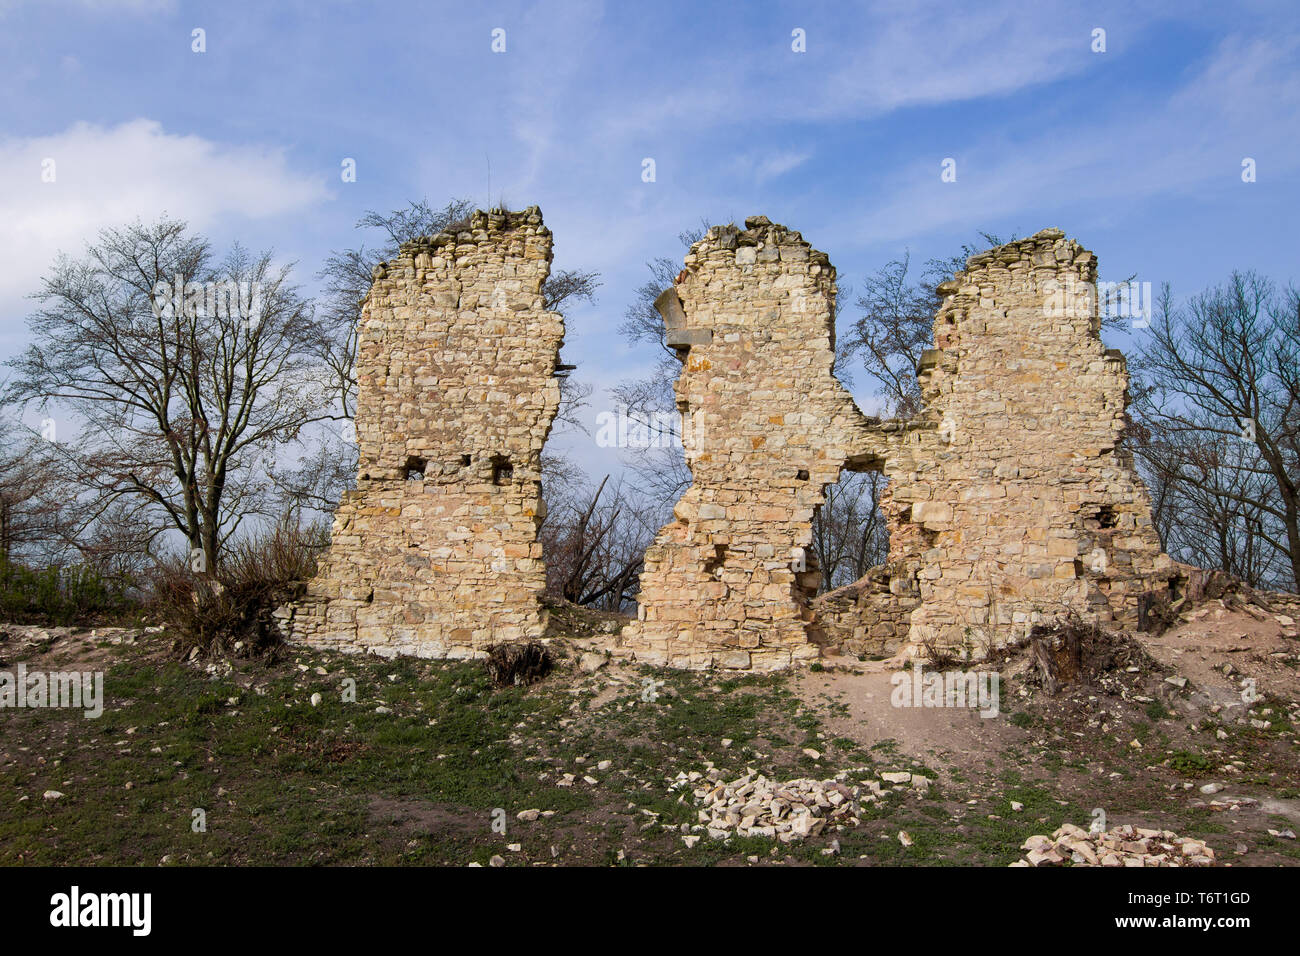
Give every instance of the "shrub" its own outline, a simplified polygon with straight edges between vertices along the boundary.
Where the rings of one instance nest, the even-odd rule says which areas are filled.
[[[498,688],[532,684],[544,678],[551,668],[552,662],[548,649],[542,643],[533,642],[521,645],[498,644],[488,647],[487,670],[493,685]]]
[[[1170,757],[1170,766],[1177,773],[1187,776],[1197,776],[1205,774],[1213,768],[1213,764],[1210,759],[1199,753],[1179,750]]]
[[[213,575],[193,572],[180,558],[160,563],[154,574],[152,601],[182,655],[210,656],[236,654],[247,656],[273,655],[283,641],[272,612],[295,595],[299,584],[315,574],[317,556],[328,543],[328,528],[320,522],[304,528],[281,520],[272,530],[246,538],[228,547]]]
[[[1145,712],[1148,719],[1155,720],[1163,720],[1173,715],[1160,701],[1152,700],[1146,707]]]
[[[141,609],[134,593],[134,582],[126,577],[110,578],[91,565],[79,564],[32,569],[17,563],[0,560],[0,613],[6,621],[62,626],[98,624],[138,618]]]

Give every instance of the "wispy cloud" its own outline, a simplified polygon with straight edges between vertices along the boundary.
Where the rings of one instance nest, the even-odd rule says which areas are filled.
[[[1161,4],[988,1],[975,7],[798,0],[731,7],[670,0],[652,6],[581,0],[507,0],[490,5],[400,3],[382,20],[353,3],[204,7],[209,53],[191,53],[187,23],[150,0],[120,3],[65,0],[15,5],[1,1],[0,48],[11,78],[0,95],[0,192],[3,315],[23,314],[29,304],[12,305],[62,249],[75,253],[105,224],[167,211],[212,234],[276,248],[297,261],[306,287],[327,252],[364,238],[352,227],[364,211],[393,209],[417,198],[539,203],[555,235],[557,266],[601,271],[599,302],[575,311],[566,358],[614,377],[636,375],[654,351],[626,348],[617,328],[651,257],[682,255],[679,231],[760,213],[799,229],[849,277],[860,276],[909,245],[918,256],[941,255],[978,229],[1067,228],[1093,249],[1136,244],[1159,250],[1232,225],[1220,248],[1202,244],[1197,263],[1169,251],[1160,268],[1214,275],[1235,262],[1276,259],[1287,245],[1279,211],[1294,207],[1300,160],[1300,43],[1294,6],[1248,0],[1228,11],[1200,0]],[[1257,159],[1261,182],[1251,191],[1237,180],[1242,156]],[[337,177],[342,156],[358,158],[359,180],[344,186]],[[40,183],[40,161],[57,159],[58,184]],[[940,183],[940,160],[957,159],[958,182]],[[1107,28],[1107,54],[1090,52],[1091,30]],[[491,30],[506,29],[508,53],[491,53]],[[645,158],[657,161],[656,182],[641,179]],[[791,48],[795,27],[805,30],[806,53]],[[1202,203],[1212,193],[1223,205],[1211,214]]]
[[[31,7],[39,5],[68,7],[84,12],[104,13],[149,14],[174,11],[177,7],[177,0],[0,0],[0,16],[24,6]]]
[[[1209,184],[1239,184],[1240,161],[1248,156],[1266,165],[1270,175],[1293,174],[1300,166],[1294,131],[1300,127],[1300,38],[1246,38],[1230,35],[1186,84],[1158,104],[1140,93],[1116,103],[1110,116],[1048,127],[1034,137],[1010,142],[997,127],[981,138],[954,145],[958,181],[941,183],[939,155],[916,155],[893,176],[881,200],[872,195],[859,197],[856,221],[868,224],[857,236],[866,240],[915,235],[955,224],[978,224],[1020,213],[1031,215],[1037,210],[1090,204],[1100,211],[1110,204],[1191,190]]]
[[[793,171],[809,160],[814,154],[810,151],[783,150],[772,153],[758,154],[748,154],[736,158],[733,166],[739,175],[747,177],[759,184]]]

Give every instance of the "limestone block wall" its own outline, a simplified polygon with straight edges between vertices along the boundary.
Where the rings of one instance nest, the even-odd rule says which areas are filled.
[[[467,223],[438,235],[405,244],[396,259],[378,267],[361,315],[356,422],[360,458],[357,488],[345,494],[336,513],[329,547],[302,600],[277,612],[290,639],[339,650],[437,657],[475,656],[493,642],[525,640],[541,636],[545,622],[539,598],[546,582],[538,533],[542,515],[540,454],[561,400],[555,372],[564,332],[562,317],[545,309],[542,288],[550,270],[552,240],[536,206],[520,212],[476,212]]]
[[[756,216],[741,230],[733,225],[714,228],[692,247],[673,289],[658,302],[666,321],[668,344],[676,348],[684,364],[676,385],[677,405],[683,417],[683,443],[693,482],[646,555],[637,620],[623,631],[623,643],[641,660],[678,666],[770,669],[818,656],[818,647],[809,642],[810,602],[821,577],[810,548],[813,512],[850,457],[883,459],[889,438],[864,417],[832,373],[835,272],[828,259],[794,232]]]
[[[835,270],[797,235],[758,216],[741,229],[717,227],[692,248],[676,285],[657,302],[684,364],[676,388],[692,485],[647,554],[637,623],[624,630],[624,642],[640,659],[678,666],[770,669],[819,655],[821,648],[861,656],[948,646],[974,656],[1024,635],[1034,623],[1073,611],[1092,619],[1134,624],[1141,594],[1164,587],[1175,572],[1153,528],[1147,496],[1123,442],[1128,381],[1123,356],[1101,344],[1094,255],[1053,229],[970,258],[965,270],[943,285],[933,344],[920,363],[922,410],[913,420],[882,422],[864,418],[831,374]],[[813,511],[842,468],[879,468],[891,481],[882,505],[890,531],[889,562],[855,584],[812,601],[819,575],[808,552]]]
[[[637,620],[624,629],[621,643],[641,661],[687,667],[774,669],[833,650],[864,656],[950,645],[977,655],[1064,611],[1134,624],[1140,598],[1177,574],[1154,532],[1147,496],[1123,442],[1127,381],[1123,357],[1100,343],[1094,255],[1053,229],[970,258],[965,270],[939,288],[944,297],[919,374],[923,409],[913,420],[882,422],[864,417],[832,373],[836,270],[796,232],[756,216],[744,225],[715,227],[689,250],[682,273],[657,302],[683,366],[675,387],[692,484],[646,554]],[[446,233],[406,244],[394,260],[378,267],[360,319],[357,423],[360,459],[357,487],[340,501],[328,550],[302,598],[277,612],[290,639],[328,648],[433,657],[478,655],[491,643],[534,639],[543,633],[540,455],[560,401],[556,371],[564,323],[543,304],[552,240],[536,207],[517,213],[480,213]],[[814,511],[844,469],[879,469],[891,480],[882,506],[890,531],[889,561],[860,582],[813,601],[821,577],[811,546]]]
[[[1026,632],[1033,623],[1069,609],[1104,620],[1134,621],[1140,593],[1158,587],[1174,573],[1153,526],[1147,494],[1122,443],[1128,382],[1123,355],[1103,347],[1095,292],[1096,258],[1058,230],[1050,229],[970,258],[966,269],[939,288],[945,297],[935,321],[935,350],[926,355],[920,375],[925,427],[909,431],[885,471],[891,478],[890,559],[915,566],[921,605],[910,616],[908,640],[914,649],[928,642],[980,652]]]
[[[912,613],[920,604],[916,567],[900,560],[873,568],[860,580],[819,596],[814,602],[816,618],[809,630],[811,639],[819,644],[823,653],[858,657],[889,658],[907,643]]]

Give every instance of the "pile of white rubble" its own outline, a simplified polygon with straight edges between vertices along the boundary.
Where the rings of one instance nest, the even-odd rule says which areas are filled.
[[[859,825],[860,806],[878,801],[890,790],[873,779],[851,784],[848,778],[855,773],[868,772],[866,767],[856,771],[846,770],[827,780],[803,778],[786,781],[771,780],[753,770],[732,781],[724,781],[718,771],[679,773],[670,789],[689,789],[699,809],[698,819],[711,839],[723,839],[731,835],[768,837],[787,842]],[[930,783],[927,778],[907,773],[880,774],[886,785],[922,790]]]
[[[1073,865],[1115,867],[1170,867],[1209,866],[1215,864],[1214,851],[1202,841],[1187,837],[1179,837],[1174,832],[1123,825],[1104,831],[1090,832],[1071,824],[1065,824],[1050,836],[1036,835],[1029,837],[1021,848],[1028,851],[1025,859],[1011,863],[1013,867],[1059,865],[1070,861]]]

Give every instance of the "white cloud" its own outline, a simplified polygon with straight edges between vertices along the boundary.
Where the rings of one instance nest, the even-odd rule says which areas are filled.
[[[1129,5],[1108,4],[1123,13],[1083,12],[1066,3],[1018,4],[993,3],[955,13],[950,3],[846,5],[820,26],[809,26],[807,54],[797,54],[783,48],[769,56],[744,58],[725,47],[684,71],[667,70],[623,85],[613,105],[593,104],[598,139],[609,144],[655,131],[672,130],[676,135],[753,121],[804,122],[874,119],[911,107],[940,105],[1001,97],[1097,69],[1104,61],[1090,51],[1092,16],[1125,25],[1108,39],[1110,57],[1120,56],[1133,36],[1145,29],[1153,16]]]
[[[1208,183],[1237,184],[1241,157],[1253,156],[1275,176],[1292,173],[1300,164],[1294,145],[1295,118],[1300,108],[1300,81],[1294,68],[1300,53],[1300,38],[1247,40],[1228,36],[1189,82],[1159,105],[1136,95],[1127,103],[1117,103],[1107,118],[1053,128],[1032,139],[1010,143],[998,135],[954,147],[958,173],[957,183],[940,183],[939,156],[919,157],[876,196],[867,197],[852,221],[869,224],[865,230],[855,227],[855,237],[869,241],[919,235],[945,227],[994,221],[1021,213],[1061,208],[1080,203],[1093,204],[1098,215],[1118,202],[1166,193],[1191,192]],[[1061,223],[1026,222],[1028,231]]]
[[[229,217],[258,220],[292,213],[328,198],[326,173],[291,169],[283,148],[264,146],[229,146],[196,136],[167,133],[157,121],[138,119],[108,127],[78,122],[62,132],[46,136],[0,140],[0,219],[6,226],[0,233],[0,257],[7,265],[0,273],[0,313],[7,317],[27,309],[19,298],[33,291],[60,251],[76,255],[101,229],[139,219],[147,221],[165,212],[202,231]],[[43,162],[53,159],[55,182],[42,182]],[[7,322],[4,331],[13,334],[14,328]]]
[[[737,158],[734,166],[740,175],[751,178],[757,185],[790,172],[807,162],[813,156],[811,151],[785,150],[771,153],[749,154]]]
[[[177,8],[176,0],[63,0],[62,5],[93,13],[130,14],[145,14],[171,12]],[[0,16],[25,5],[34,6],[39,5],[31,0],[0,0]],[[42,0],[43,3],[50,3],[50,0]]]
[[[809,102],[808,110],[822,116],[876,115],[908,106],[957,102],[1011,93],[1026,87],[1052,82],[1092,64],[1088,57],[1089,32],[1062,25],[1060,9],[1053,5],[1000,5],[964,9],[959,17],[946,5],[919,5],[904,11],[893,4],[881,4],[872,12],[866,43],[853,43],[830,39],[844,65],[832,75],[818,99]]]

